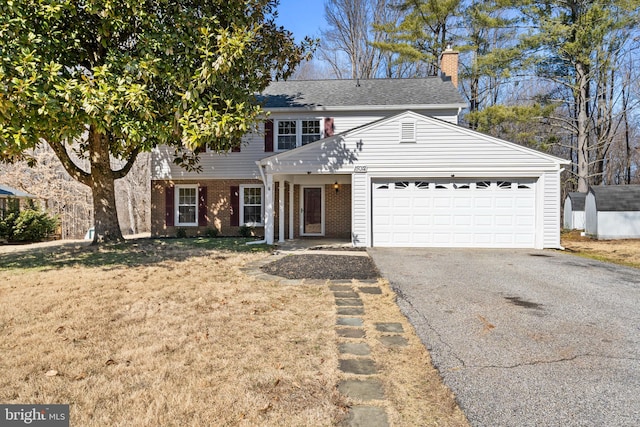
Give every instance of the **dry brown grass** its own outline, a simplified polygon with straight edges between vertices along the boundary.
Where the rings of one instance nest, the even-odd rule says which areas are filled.
[[[382,295],[360,294],[366,309],[363,317],[367,333],[366,342],[370,347],[377,366],[380,372],[380,379],[384,385],[385,394],[388,402],[380,404],[386,407],[390,423],[397,426],[469,426],[466,417],[456,404],[453,394],[443,383],[437,371],[433,366],[429,354],[417,336],[413,327],[402,313],[396,303],[396,296],[385,279],[378,282],[382,290]],[[394,335],[378,332],[374,324],[388,322],[401,323],[404,330],[403,336],[408,340],[408,345],[401,347],[388,347],[381,343],[379,338],[384,335]]]
[[[335,329],[336,315],[333,295],[325,285],[284,286],[275,281],[261,281],[243,274],[238,268],[269,256],[264,253],[237,253],[220,250],[188,249],[158,255],[166,246],[135,247],[134,255],[147,261],[131,265],[131,254],[122,255],[130,265],[121,265],[109,254],[101,254],[103,265],[66,259],[82,252],[35,254],[28,262],[0,263],[0,403],[70,403],[72,426],[325,426],[338,424],[345,415],[349,402],[337,392],[336,385],[344,375],[339,372]],[[403,321],[411,346],[400,350],[390,350],[371,339],[389,400],[386,404],[392,425],[463,425],[464,418],[447,389],[443,386],[424,349],[393,301],[393,296],[386,287],[384,296],[363,296],[368,307],[366,321]],[[44,257],[53,259],[50,263],[29,264]]]
[[[581,236],[580,231],[574,230],[574,231],[562,233],[561,240],[561,244],[567,250],[575,254],[595,259],[633,267],[640,268],[640,239],[604,240],[598,240]]]

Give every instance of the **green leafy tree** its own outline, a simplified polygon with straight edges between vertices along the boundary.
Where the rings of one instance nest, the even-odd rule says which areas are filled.
[[[41,144],[49,144],[72,177],[91,188],[93,196],[95,227],[94,243],[122,239],[115,206],[114,180],[124,177],[130,170],[138,154],[163,143],[176,148],[176,162],[194,168],[198,157],[192,153],[206,146],[215,151],[227,151],[238,144],[242,135],[253,128],[261,112],[254,95],[265,88],[271,79],[286,78],[305,55],[309,43],[295,44],[291,33],[275,25],[274,18],[278,0],[41,0],[7,0],[0,3],[0,161],[30,160],[28,152]],[[90,162],[90,170],[84,170],[71,159],[70,150]]]

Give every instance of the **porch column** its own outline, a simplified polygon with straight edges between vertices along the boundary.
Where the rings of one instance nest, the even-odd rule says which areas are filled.
[[[273,182],[273,175],[269,173],[266,175],[265,190],[265,229],[265,240],[268,245],[273,245],[274,241],[274,205]]]
[[[290,181],[289,184],[289,239],[294,239],[294,197],[295,199],[294,190],[295,186],[293,181]]]
[[[278,192],[279,197],[278,201],[279,215],[279,242],[285,242],[285,202],[284,198],[285,190],[285,182],[284,177],[281,177],[279,181],[279,194]]]

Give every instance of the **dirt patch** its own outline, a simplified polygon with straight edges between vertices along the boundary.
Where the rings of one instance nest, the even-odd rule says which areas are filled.
[[[640,239],[602,240],[593,239],[580,235],[580,231],[574,231],[562,233],[561,239],[561,243],[564,248],[572,253],[603,261],[611,262],[622,265],[640,268]]]
[[[334,280],[369,280],[377,278],[381,276],[372,260],[367,256],[303,254],[304,255],[290,255],[268,264],[261,268],[266,273],[290,279],[311,279]]]

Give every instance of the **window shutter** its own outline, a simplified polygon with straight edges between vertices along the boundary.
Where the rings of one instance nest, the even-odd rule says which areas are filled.
[[[174,207],[175,195],[175,187],[171,186],[167,186],[165,189],[165,220],[166,226],[174,226],[175,220],[174,222],[175,211]]]
[[[274,152],[274,127],[273,120],[266,120],[264,124],[264,152]]]
[[[324,121],[324,138],[329,137],[334,135],[334,118],[325,118]]]
[[[240,206],[240,186],[230,186],[230,226],[240,226],[239,222],[240,214],[239,210]]]
[[[207,226],[207,186],[202,186],[198,188],[198,198],[199,202],[198,207],[198,226]]]

